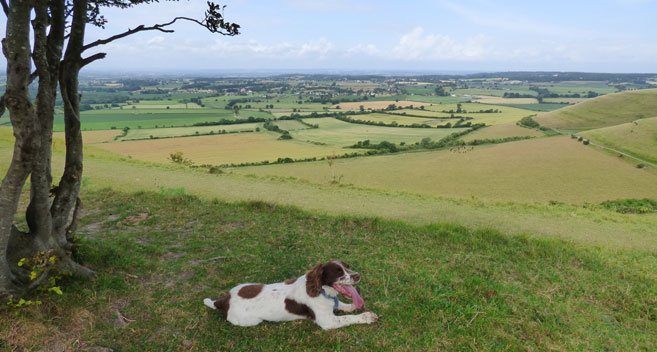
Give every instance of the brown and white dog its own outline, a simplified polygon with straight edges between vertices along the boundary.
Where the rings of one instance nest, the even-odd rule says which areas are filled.
[[[217,301],[208,298],[204,299],[204,304],[210,308],[222,311],[225,318],[234,325],[245,326],[253,326],[265,321],[279,322],[310,318],[323,329],[332,329],[354,324],[372,324],[378,319],[377,315],[371,312],[365,312],[360,314],[336,316],[333,310],[352,312],[363,307],[364,301],[353,285],[360,281],[360,275],[356,272],[351,271],[347,264],[339,260],[334,260],[316,266],[301,277],[283,282],[265,285],[261,284],[241,284],[231,289],[228,295]],[[352,299],[352,304],[347,304],[337,300],[338,293]]]

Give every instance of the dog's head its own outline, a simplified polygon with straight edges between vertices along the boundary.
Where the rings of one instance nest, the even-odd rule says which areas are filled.
[[[306,288],[307,294],[311,297],[315,297],[320,294],[324,286],[332,288],[351,299],[358,308],[363,305],[363,301],[359,294],[353,286],[361,280],[360,274],[351,270],[348,264],[340,260],[333,260],[326,263],[318,264],[306,274]]]

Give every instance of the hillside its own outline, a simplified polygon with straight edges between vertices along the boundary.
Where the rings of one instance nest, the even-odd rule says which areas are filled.
[[[82,239],[78,257],[98,273],[92,280],[66,280],[63,296],[40,294],[43,303],[13,311],[0,311],[0,350],[97,351],[107,347],[115,351],[193,350],[198,351],[236,350],[240,351],[411,350],[651,350],[657,348],[655,256],[651,253],[636,253],[588,248],[581,250],[565,242],[509,236],[490,229],[475,231],[464,227],[444,224],[417,227],[402,223],[362,217],[330,217],[260,202],[231,204],[220,201],[206,201],[187,195],[165,196],[153,193],[125,193],[108,190],[82,193],[86,206],[77,235]],[[335,258],[342,259],[363,275],[359,285],[367,308],[381,316],[377,324],[352,326],[332,331],[322,331],[310,321],[266,323],[250,328],[235,327],[201,303],[205,297],[218,297],[237,284],[245,282],[273,283],[301,275],[314,264]]]
[[[528,195],[525,202],[516,203],[495,201],[484,201],[479,197],[471,197],[473,191],[464,188],[460,179],[449,183],[437,181],[432,184],[459,192],[463,195],[460,199],[426,194],[427,187],[417,188],[423,193],[413,193],[388,189],[375,189],[370,185],[347,184],[346,180],[339,184],[330,183],[331,172],[327,162],[287,164],[292,167],[307,167],[310,173],[326,179],[319,182],[307,181],[296,177],[281,177],[267,174],[291,170],[277,165],[264,166],[260,169],[239,168],[219,174],[211,174],[205,169],[192,169],[171,164],[154,164],[123,158],[88,145],[85,149],[85,167],[82,189],[97,190],[107,187],[128,192],[141,191],[184,192],[198,196],[205,200],[217,198],[231,201],[258,200],[284,205],[292,205],[321,214],[371,216],[402,221],[413,224],[448,223],[466,224],[473,228],[492,228],[511,234],[525,234],[539,237],[567,239],[582,244],[628,249],[657,250],[657,214],[645,214],[640,217],[612,212],[599,213],[590,203],[585,206],[543,202],[537,203],[534,195],[539,194],[546,199],[560,201],[551,194],[530,181],[531,170],[524,170],[525,177],[514,177],[512,181],[499,180],[483,175],[489,188],[493,188],[493,182],[509,187],[507,193],[521,193]],[[567,137],[564,146],[586,155],[594,155],[598,165],[611,164],[596,174],[588,173],[593,177],[614,183],[623,196],[599,192],[600,187],[610,190],[609,183],[590,182],[587,177],[580,178],[581,187],[570,189],[583,199],[590,197],[607,200],[630,197],[629,191],[646,198],[645,189],[654,189],[654,174],[638,169],[614,156],[584,146]],[[4,172],[11,159],[11,131],[0,127],[0,173]],[[63,169],[63,141],[55,139],[53,159],[53,174],[60,174]],[[435,153],[417,153],[416,165],[427,165],[421,156],[442,158],[457,157],[462,154],[439,151]],[[632,185],[617,176],[619,170],[624,174],[631,172],[653,182],[646,185],[643,180]],[[496,150],[505,152],[506,148],[498,149],[482,147],[481,152],[469,157],[481,158]],[[385,171],[375,179],[387,182],[397,173]],[[542,179],[560,185],[565,178],[557,178],[554,173]],[[340,177],[346,170],[336,161],[336,176]],[[363,159],[348,159],[343,162],[372,161],[370,157]],[[460,172],[475,178],[478,171],[471,169],[470,173]],[[508,163],[507,170],[523,169]],[[553,146],[545,145],[539,150],[554,150]],[[543,165],[541,169],[549,173],[553,169]],[[431,185],[431,174],[424,184]],[[553,152],[552,158],[565,154]],[[412,186],[406,177],[405,187]],[[396,155],[380,157],[388,160]],[[519,185],[529,185],[529,189],[523,189]],[[538,159],[533,163],[546,164]],[[527,149],[523,154],[531,156]],[[244,169],[244,175],[237,172]],[[256,175],[256,170],[264,175]],[[562,192],[563,196],[573,197]]]
[[[541,114],[535,120],[545,126],[560,129],[591,129],[607,127],[634,121],[638,119],[653,117],[657,112],[657,89],[641,90],[624,92],[606,95],[555,111]]]
[[[590,139],[594,142],[626,153],[652,163],[657,164],[657,117],[642,119],[632,122],[610,127],[583,132],[581,135]],[[657,114],[657,110],[653,113]]]

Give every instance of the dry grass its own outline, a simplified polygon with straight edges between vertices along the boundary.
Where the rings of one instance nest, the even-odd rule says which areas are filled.
[[[583,102],[587,100],[589,100],[589,98],[545,98],[543,99],[544,103],[558,103],[575,104]]]
[[[581,134],[593,141],[611,148],[617,149],[647,161],[657,164],[657,117],[642,119],[628,123],[610,127],[587,131]]]
[[[537,100],[533,98],[507,98],[491,96],[476,95],[476,98],[472,100],[479,103],[488,104],[533,104],[537,103]]]
[[[549,127],[567,129],[592,129],[612,126],[654,116],[657,109],[657,89],[631,91],[601,96],[584,102],[548,113],[540,114],[535,120],[541,124]]]
[[[343,149],[325,146],[320,146],[294,140],[282,141],[276,140],[280,135],[276,133],[264,132],[266,133],[250,133],[165,139],[157,140],[130,141],[98,145],[103,149],[139,160],[169,163],[169,154],[176,152],[182,152],[185,158],[191,159],[195,164],[222,164],[265,161],[266,160],[273,161],[280,157],[300,158],[329,156],[333,153],[344,154]]]
[[[460,139],[467,142],[476,139],[492,139],[524,136],[537,137],[544,136],[543,132],[537,130],[525,128],[518,126],[514,123],[507,123],[498,125],[488,126],[466,135]]]
[[[351,102],[346,102],[342,103],[332,106],[332,108],[339,106],[344,110],[359,110],[361,105],[366,109],[384,109],[393,104],[398,107],[402,106],[403,107],[411,106],[415,107],[424,106],[430,106],[434,104],[428,103],[424,103],[413,101],[396,101],[392,101],[373,101]]]
[[[124,131],[116,129],[118,130],[110,130],[88,131],[83,131],[82,134],[83,140],[85,144],[89,144],[106,143],[113,141],[115,137],[121,135]],[[62,139],[62,141],[65,137],[64,132],[56,132],[53,134],[53,138]]]
[[[567,137],[535,139],[489,146],[476,147],[472,150],[426,152],[340,160],[336,161],[334,168],[336,173],[342,176],[343,183],[386,190],[399,190],[430,195],[460,198],[474,197],[485,200],[531,202],[546,202],[552,200],[572,203],[597,202],[611,199],[657,197],[657,175],[645,170],[639,170],[632,164],[594,148],[585,146]],[[305,163],[290,165],[278,165],[261,168],[256,167],[236,170],[241,173],[252,173],[263,175],[291,176],[322,183],[331,181],[325,163]]]
[[[443,122],[438,119],[439,118],[434,119],[428,118],[422,118],[389,114],[377,113],[372,114],[358,115],[350,115],[349,118],[362,121],[382,122],[386,124],[390,124],[394,122],[398,124],[404,125],[421,124],[436,125]],[[417,110],[405,110],[409,114],[413,114]],[[451,122],[455,122],[458,120],[454,120]],[[430,114],[432,112],[426,111]]]

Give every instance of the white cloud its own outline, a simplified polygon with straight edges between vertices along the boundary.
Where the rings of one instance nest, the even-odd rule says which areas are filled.
[[[425,34],[422,27],[416,27],[410,32],[401,37],[398,44],[394,47],[392,51],[394,58],[407,61],[422,60],[451,60],[455,59],[464,60],[481,59],[487,54],[487,50],[485,43],[486,39],[483,35],[479,35],[462,40],[457,40],[448,35],[436,34]]]

